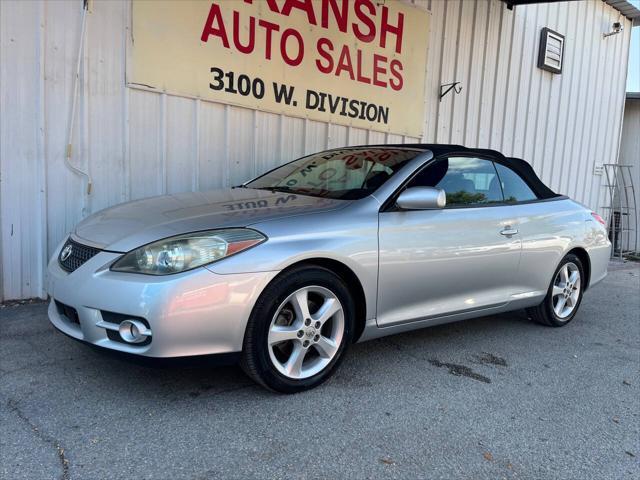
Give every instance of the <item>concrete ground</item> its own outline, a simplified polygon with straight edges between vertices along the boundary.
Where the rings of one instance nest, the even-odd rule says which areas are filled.
[[[640,268],[629,265],[614,267],[607,279],[587,293],[578,316],[567,328],[555,329],[530,323],[522,311],[427,329],[354,346],[335,377],[319,389],[293,396],[274,395],[252,384],[238,368],[154,369],[131,365],[98,353],[55,332],[47,320],[44,303],[0,308],[0,476],[4,479],[138,479],[271,478],[616,479],[640,477]]]

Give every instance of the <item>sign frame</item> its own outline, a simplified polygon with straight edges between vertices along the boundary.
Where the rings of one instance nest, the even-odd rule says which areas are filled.
[[[358,111],[360,118],[355,119],[343,115],[349,104],[342,100],[338,108],[342,107],[342,115],[337,109],[330,114],[320,118],[306,107],[314,102],[318,103],[318,91],[309,98],[311,87],[306,87],[305,95],[302,99],[305,104],[305,108],[292,109],[287,105],[266,105],[260,102],[237,101],[233,98],[212,98],[199,93],[151,81],[141,81],[139,75],[134,74],[136,39],[140,32],[136,30],[136,4],[145,4],[139,0],[132,0],[127,30],[125,77],[126,86],[130,88],[223,104],[297,118],[307,119],[319,122],[418,138],[422,138],[427,105],[426,91],[429,48],[429,40],[431,24],[431,11],[406,2],[399,2],[404,10],[409,9],[420,11],[426,24],[420,25],[423,30],[420,34],[426,42],[417,49],[414,45],[414,55],[421,57],[417,78],[412,87],[415,92],[402,91],[402,95],[409,98],[414,113],[411,123],[406,122],[400,126],[393,118],[390,106],[386,111],[388,121],[384,124],[385,116],[380,104],[377,118],[383,120],[378,122],[365,118],[372,111],[371,106],[374,102],[368,103],[369,110],[365,111],[364,106]],[[333,78],[334,82],[340,85],[354,82],[348,78]],[[225,0],[202,1],[206,5],[219,4],[223,5]],[[267,86],[271,83],[284,80],[270,77],[264,79]],[[184,6],[184,2],[171,2],[175,8]],[[380,97],[384,96],[385,89],[380,89]],[[297,89],[305,86],[293,85]],[[238,77],[244,73],[236,72]],[[394,43],[389,39],[388,44]],[[396,112],[399,108],[395,104]]]

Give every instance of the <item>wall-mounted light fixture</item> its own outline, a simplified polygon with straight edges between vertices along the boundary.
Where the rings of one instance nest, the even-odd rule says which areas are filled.
[[[622,24],[619,22],[614,22],[612,26],[612,30],[611,31],[607,33],[603,33],[603,38],[605,38],[622,32],[624,28]]]

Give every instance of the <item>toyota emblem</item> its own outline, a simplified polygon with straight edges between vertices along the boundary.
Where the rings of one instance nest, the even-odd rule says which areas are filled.
[[[72,252],[72,245],[66,245],[61,252],[60,256],[60,260],[63,262],[67,260],[70,256]]]

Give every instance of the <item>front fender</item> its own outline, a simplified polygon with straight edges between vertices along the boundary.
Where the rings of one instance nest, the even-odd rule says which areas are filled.
[[[365,295],[368,317],[375,316],[377,296],[378,256],[378,229],[377,210],[371,214],[350,215],[319,214],[267,222],[250,226],[268,236],[267,241],[247,251],[207,266],[210,271],[219,274],[251,273],[269,271],[281,271],[292,265],[307,260],[320,258],[333,260],[343,264],[353,271],[360,281]]]

